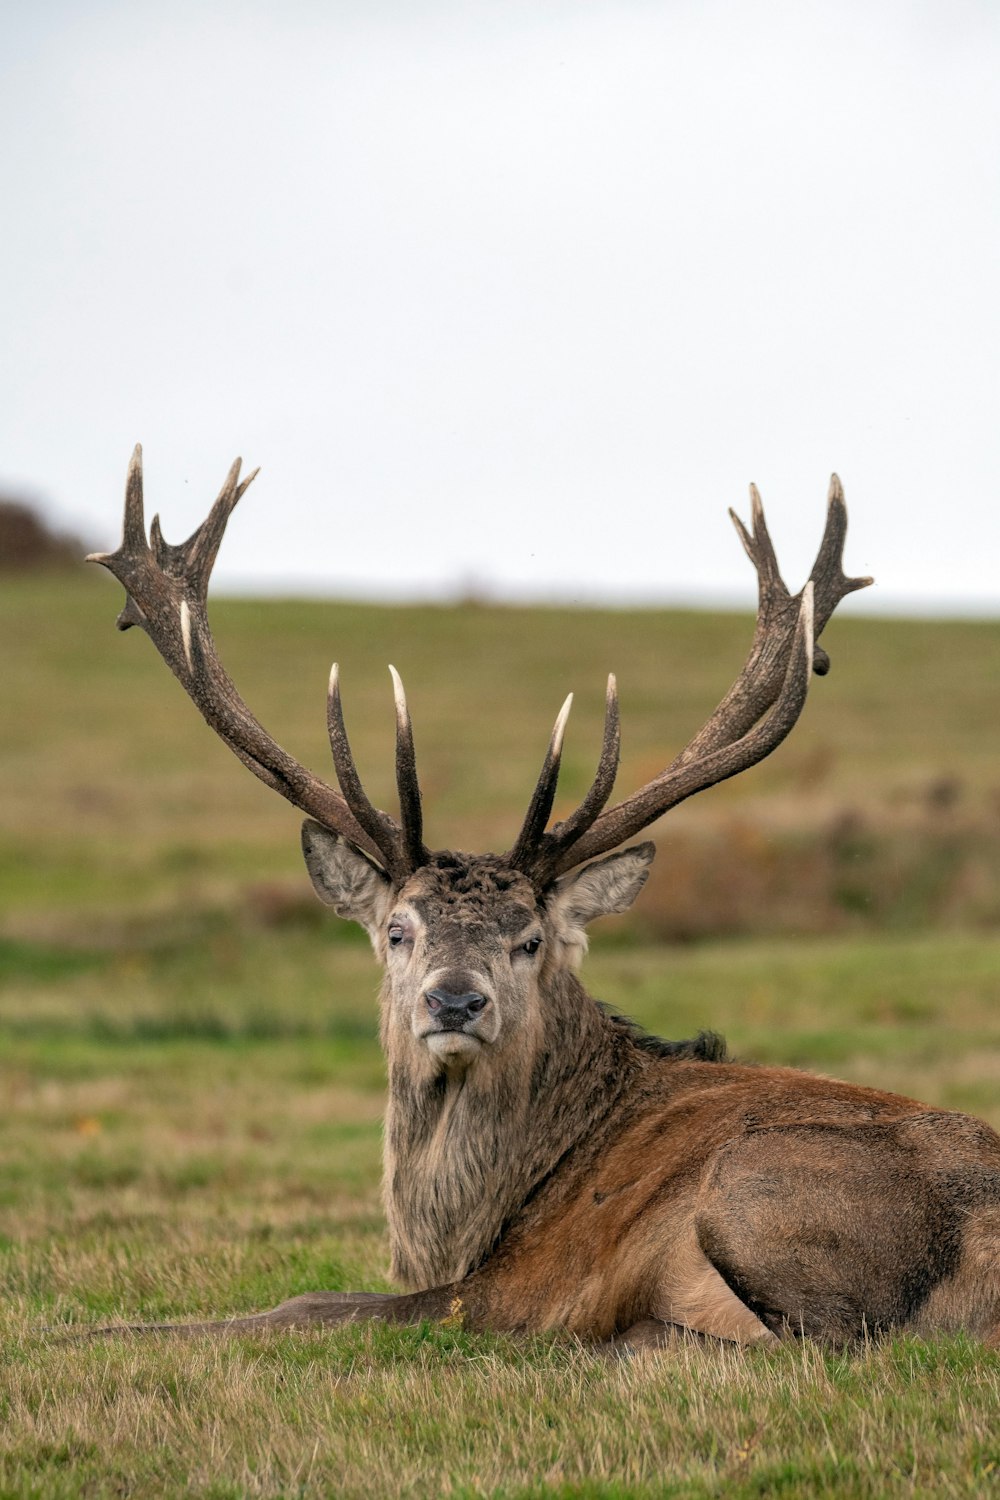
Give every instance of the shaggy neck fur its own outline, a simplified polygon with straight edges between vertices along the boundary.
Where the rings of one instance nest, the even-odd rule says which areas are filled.
[[[622,1024],[603,1013],[572,973],[561,969],[543,986],[545,1009],[540,1036],[525,1038],[521,1056],[480,1057],[466,1071],[449,1074],[433,1070],[422,1055],[390,1056],[385,1152],[385,1189],[394,1276],[411,1288],[426,1288],[462,1278],[486,1258],[534,1190],[582,1139],[598,1130],[616,1109],[634,1074],[649,1061]]]

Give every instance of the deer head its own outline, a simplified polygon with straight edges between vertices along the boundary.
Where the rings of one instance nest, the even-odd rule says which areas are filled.
[[[616,679],[609,677],[603,741],[592,786],[571,816],[549,828],[571,698],[562,706],[519,834],[507,853],[475,856],[429,850],[425,844],[412,726],[400,675],[391,667],[396,709],[396,774],[400,807],[399,820],[373,806],[362,787],[345,728],[337,665],[330,674],[326,717],[339,790],[320,780],[281,749],[254,718],[219,662],[208,625],[206,603],[209,578],[229,515],[257,471],[241,481],[237,459],[207,520],[181,547],[165,543],[155,517],[147,540],[144,519],[141,450],[137,446],[128,472],[123,543],[115,553],[91,556],[117,576],[129,595],[118,626],[144,628],[207,721],[255,775],[309,815],[302,834],[305,860],[317,894],[338,913],[365,926],[384,971],[383,1034],[388,1050],[418,1075],[510,1063],[519,1053],[527,1058],[547,1022],[543,1000],[586,951],[586,927],[595,917],[628,909],[644,883],[654,851],[648,842],[611,853],[682,800],[763,760],[786,736],[802,711],[811,672],[825,673],[830,662],[816,640],[840,599],[871,580],[845,577],[841,563],[847,516],[839,480],[831,479],[826,530],[809,582],[793,597],[782,581],[757,491],[751,486],[751,530],[732,516],[759,579],[757,626],[744,668],[705,725],[657,777],[609,809],[621,746]]]
[[[355,847],[311,820],[303,828],[303,849],[316,893],[340,915],[366,927],[386,975],[383,990],[383,1040],[388,1054],[417,1075],[468,1067],[485,1058],[491,1068],[507,1067],[512,1053],[533,1056],[547,1027],[542,998],[551,994],[558,972],[576,966],[586,948],[585,926],[597,916],[626,910],[644,884],[654,852],[653,844],[643,843],[541,884],[503,857],[447,853],[428,854],[421,866],[399,885]]]

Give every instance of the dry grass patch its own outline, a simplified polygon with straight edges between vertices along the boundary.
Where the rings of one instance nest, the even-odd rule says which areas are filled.
[[[569,1343],[478,1338],[438,1329],[368,1329],[212,1342],[167,1340],[61,1347],[57,1363],[44,1346],[27,1347],[8,1371],[0,1484],[24,1494],[44,1475],[44,1494],[378,1495],[826,1495],[897,1496],[981,1494],[995,1472],[1000,1359],[959,1342],[933,1347],[904,1343],[833,1358],[812,1345],[767,1353],[690,1345],[624,1364],[606,1363]]]

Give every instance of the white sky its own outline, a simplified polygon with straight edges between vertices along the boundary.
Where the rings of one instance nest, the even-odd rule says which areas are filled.
[[[57,515],[100,543],[116,539],[125,467],[134,441],[145,444],[148,507],[178,541],[202,518],[236,452],[264,470],[234,519],[216,573],[220,586],[424,596],[477,587],[509,597],[751,600],[753,577],[724,513],[759,483],[791,586],[799,585],[820,534],[829,472],[839,470],[852,512],[847,565],[880,581],[860,607],[1000,609],[997,433],[1000,414],[1000,11],[993,0],[910,0],[906,3],[602,0],[285,0],[279,3],[8,0],[0,12],[0,348],[0,488],[46,496]]]

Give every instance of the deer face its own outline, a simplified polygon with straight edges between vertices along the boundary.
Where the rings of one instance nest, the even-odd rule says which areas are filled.
[[[483,1051],[497,1053],[513,1037],[533,1028],[538,1008],[538,977],[547,935],[543,909],[528,879],[493,857],[470,858],[447,853],[414,874],[394,896],[376,939],[376,950],[386,969],[387,1023],[391,1030],[403,1030],[445,1066],[468,1065]]]
[[[319,897],[341,915],[364,925],[385,971],[383,1028],[388,1049],[415,1051],[438,1069],[453,1071],[520,1049],[546,1025],[546,989],[557,969],[577,964],[586,948],[585,925],[596,916],[627,909],[643,885],[654,853],[651,843],[626,850],[555,881],[541,890],[502,857],[438,853],[398,887],[366,856],[337,835],[309,821],[302,830],[306,863]]]

